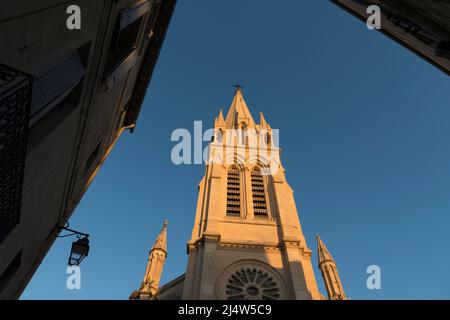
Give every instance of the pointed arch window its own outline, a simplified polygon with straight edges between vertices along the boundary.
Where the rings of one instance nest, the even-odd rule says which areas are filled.
[[[272,138],[270,133],[266,133],[266,145],[270,145],[272,141]]]
[[[224,133],[222,129],[218,129],[217,131],[216,129],[216,139],[214,139],[218,142],[216,143],[223,143],[223,139]]]
[[[227,203],[226,216],[240,216],[241,207],[240,202],[240,174],[237,168],[232,167],[228,170],[227,179]]]
[[[240,131],[240,144],[243,145],[248,145],[247,127],[248,126],[244,123],[243,122]]]
[[[267,203],[266,198],[265,190],[264,181],[263,177],[259,168],[255,168],[251,173],[252,194],[253,200],[253,208],[255,217],[260,217],[264,218],[268,217]]]

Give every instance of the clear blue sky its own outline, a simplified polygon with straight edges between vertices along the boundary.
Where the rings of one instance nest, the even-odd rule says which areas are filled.
[[[169,158],[174,143],[170,141],[171,132],[177,128],[193,129],[193,120],[200,120],[209,128],[220,108],[227,109],[233,97],[232,84],[239,82],[246,85],[244,96],[255,117],[261,110],[273,128],[280,128],[280,143],[284,151],[282,158],[288,181],[294,190],[301,221],[309,246],[314,250],[313,265],[317,265],[314,234],[319,233],[337,261],[346,293],[354,299],[387,299],[450,298],[450,213],[450,132],[449,77],[381,34],[367,29],[364,24],[327,1],[308,1],[286,0],[280,6],[271,1],[217,1],[179,1],[134,135],[124,134],[72,217],[70,226],[91,234],[91,253],[82,265],[82,290],[66,290],[66,264],[71,242],[70,238],[57,240],[22,296],[26,299],[127,299],[131,291],[138,288],[145,272],[148,252],[165,218],[169,219],[168,234],[168,257],[163,274],[162,284],[183,273],[187,263],[186,244],[192,228],[197,197],[197,185],[205,169],[201,165],[175,166]],[[366,289],[366,267],[373,264],[380,265],[382,273],[382,290]],[[317,281],[324,292],[320,273],[316,270]]]

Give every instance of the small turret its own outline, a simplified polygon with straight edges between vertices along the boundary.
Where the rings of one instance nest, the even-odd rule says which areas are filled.
[[[319,267],[321,271],[325,284],[329,300],[345,300],[346,298],[339,275],[337,269],[335,261],[326,247],[318,235],[316,235]]]
[[[149,257],[146,272],[143,281],[139,290],[132,293],[130,299],[144,300],[153,299],[156,295],[158,291],[160,281],[163,268],[167,254],[167,225],[168,223],[166,219],[162,228],[156,240],[149,253]]]

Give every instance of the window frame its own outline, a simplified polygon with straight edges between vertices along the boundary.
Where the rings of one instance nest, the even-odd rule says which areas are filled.
[[[108,91],[134,67],[138,61],[141,55],[140,50],[143,41],[142,40],[147,19],[152,9],[152,7],[149,0],[141,0],[131,6],[119,11],[115,25],[111,36],[107,58],[104,65],[103,76],[104,89]],[[140,19],[142,19],[134,43],[123,57],[118,58],[118,61],[114,62],[109,61],[118,52],[110,51],[114,41],[118,41],[124,30]]]
[[[79,49],[78,49],[59,57],[56,61],[46,66],[46,68],[33,78],[33,84],[32,97],[30,109],[30,125],[32,125],[41,119],[63,101],[81,84],[82,84],[87,72],[87,66],[84,62]],[[75,75],[70,80],[70,84],[64,87],[59,87],[60,83],[56,83],[53,87],[49,87],[49,83],[53,83],[59,79],[56,75],[66,69],[71,69],[67,73]],[[75,74],[71,71],[77,70]],[[50,77],[46,81],[45,77]]]

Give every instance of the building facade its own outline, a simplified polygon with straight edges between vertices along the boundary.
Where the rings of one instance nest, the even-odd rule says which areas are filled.
[[[380,31],[424,59],[437,67],[448,75],[450,75],[450,2],[439,0],[367,0],[330,0],[361,20],[365,23],[369,17],[373,12],[368,13],[368,8],[373,5],[377,5],[380,9]]]
[[[204,177],[200,180],[197,207],[191,238],[187,243],[188,263],[185,274],[159,288],[159,283],[166,256],[166,223],[150,253],[147,270],[140,289],[132,293],[130,299],[178,299],[199,300],[224,299],[237,300],[292,299],[299,300],[326,299],[318,290],[311,260],[312,251],[308,246],[302,230],[292,190],[287,181],[281,161],[276,132],[267,122],[261,112],[259,125],[254,120],[244,100],[241,89],[237,88],[233,101],[226,117],[220,112],[214,123],[214,136],[209,146],[209,158],[206,165]],[[322,241],[317,237],[318,247],[319,267],[324,278],[329,299],[346,299],[337,271],[335,263]]]
[[[0,293],[0,299],[14,299],[18,298],[58,235],[59,228],[66,225],[75,208],[119,137],[126,129],[133,130],[175,6],[175,0],[45,0],[2,0],[0,4]],[[70,29],[67,22],[79,10],[80,28]]]

